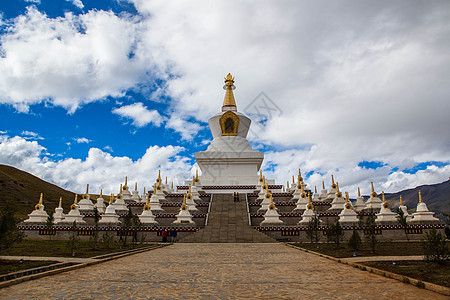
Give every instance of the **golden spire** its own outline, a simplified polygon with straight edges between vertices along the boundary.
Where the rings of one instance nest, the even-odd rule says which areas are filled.
[[[227,91],[226,92],[222,108],[222,110],[227,107],[236,107],[236,103],[234,98],[233,91],[235,89],[234,82],[234,78],[230,73],[226,76],[225,80],[225,84],[223,88]]]
[[[123,187],[121,183],[120,188],[120,193],[124,192],[123,191]]]
[[[135,189],[137,192],[137,182],[135,182]]]
[[[171,183],[171,189],[173,189],[173,180]]]
[[[150,198],[148,194],[147,193],[146,200],[146,204],[149,205]]]
[[[189,184],[188,193],[191,194],[191,184]]]
[[[332,184],[335,184],[334,179],[333,173],[331,176],[332,180]]]
[[[184,194],[183,204],[186,205],[186,194]]]
[[[270,203],[273,203],[273,200],[272,193],[269,194],[270,199]]]
[[[358,197],[361,197],[360,190],[359,186],[358,189]]]
[[[349,196],[348,192],[345,192],[345,201],[348,202],[349,202]]]
[[[371,182],[371,188],[372,194],[374,191],[374,189],[373,182]]]
[[[127,177],[126,175],[125,182],[125,186],[127,186]]]
[[[325,185],[323,180],[322,183],[322,187],[325,191]]]
[[[145,196],[146,192],[146,187],[144,187],[143,195],[144,194]]]
[[[158,178],[159,179],[161,179],[161,171],[159,169]]]
[[[400,194],[400,206],[403,206],[402,196]]]
[[[165,178],[165,183],[167,186],[167,175]]]
[[[315,193],[317,193],[317,189],[315,185]]]
[[[385,197],[384,191],[382,191],[382,201],[385,202],[386,202]]]
[[[61,208],[62,206],[62,197],[60,197],[59,202],[59,203],[58,207]]]
[[[87,184],[86,193],[87,196],[89,193],[89,184]]]
[[[262,170],[260,168],[260,178],[262,178]]]
[[[311,203],[311,193],[308,193],[308,203]]]
[[[419,203],[422,203],[422,199],[421,190],[419,190]]]
[[[336,191],[339,192],[339,184],[340,183],[336,182]]]
[[[289,179],[287,182],[287,186],[285,187],[289,188]]]
[[[285,186],[283,184],[283,192],[285,192]]]
[[[198,169],[196,169],[196,179],[198,179]]]
[[[100,196],[98,197],[102,198],[102,190],[101,188]]]
[[[75,194],[75,196],[74,203],[77,204],[77,198],[78,194]]]
[[[39,204],[42,204],[43,202],[43,193],[40,193],[40,197]]]
[[[304,193],[304,189],[303,184],[300,184],[301,188],[301,192]]]
[[[112,192],[111,194],[109,203],[112,204],[113,202],[114,195]]]

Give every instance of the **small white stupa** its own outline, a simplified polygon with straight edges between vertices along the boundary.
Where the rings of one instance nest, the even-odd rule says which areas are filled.
[[[292,211],[301,211],[306,209],[306,205],[309,203],[309,199],[307,194],[304,189],[304,186],[301,184],[299,184],[300,190],[300,194],[297,202],[296,203],[296,208]]]
[[[34,223],[45,224],[47,221],[48,215],[46,211],[44,210],[43,199],[43,192],[42,194],[41,192],[40,197],[38,204],[35,205],[35,209],[29,214],[28,215],[28,219],[23,222],[25,223]]]
[[[335,196],[332,202],[331,203],[332,206],[329,209],[329,211],[340,211],[345,208],[344,207],[346,201],[345,200],[342,196],[342,194],[339,190],[339,185],[337,181],[335,185],[336,187],[336,191]]]
[[[271,203],[272,195],[270,192],[267,192],[263,200],[260,204],[261,206],[258,210],[257,212],[260,213],[264,212],[269,209],[268,208],[269,204]]]
[[[195,186],[198,193],[205,193],[202,187],[202,185],[199,178],[198,174],[198,170],[197,168],[195,177],[193,181],[193,186]],[[173,183],[172,184],[173,186]],[[173,190],[173,187],[172,188]]]
[[[157,183],[156,185],[155,183],[154,187],[154,191],[151,196],[150,199],[150,204],[151,210],[156,211],[163,211],[163,210],[159,201],[159,197],[158,197],[155,192]]]
[[[141,201],[141,197],[139,195],[137,184],[137,182],[135,182],[135,190],[132,192],[131,199],[133,202],[140,203]]]
[[[151,210],[150,199],[149,195],[147,195],[146,201],[146,205],[145,203],[142,213],[139,215],[139,219],[141,223],[145,226],[148,225],[153,225],[158,223],[155,219],[155,217],[152,212]]]
[[[98,221],[99,225],[108,225],[115,226],[119,224],[120,223],[119,218],[119,217],[116,212],[114,204],[113,205],[114,194],[111,194],[109,204],[106,208],[105,213],[100,217],[102,218]]]
[[[410,222],[412,223],[423,222],[439,222],[439,219],[434,217],[434,212],[430,212],[427,207],[427,205],[422,201],[422,197],[420,189],[419,191],[419,202],[417,206],[416,212],[414,213]]]
[[[265,225],[282,224],[284,223],[282,222],[284,221],[280,220],[280,216],[277,210],[273,201],[272,194],[270,194],[270,203],[266,212],[264,215],[264,219],[260,224],[261,226]]]
[[[398,222],[397,218],[397,214],[391,211],[388,204],[385,199],[384,191],[382,191],[382,206],[379,213],[375,214],[377,215],[375,222],[378,223],[382,223],[393,222],[397,223]]]
[[[412,216],[408,213],[407,208],[403,203],[401,194],[400,197],[400,204],[399,209],[403,212],[403,216],[406,217],[406,221],[409,222],[412,218]]]
[[[59,223],[63,223],[69,225],[76,224],[76,226],[80,225],[84,225],[88,224],[84,221],[83,217],[80,213],[79,208],[79,206],[77,202],[77,193],[75,196],[74,202],[71,206],[71,210],[69,212],[65,217],[65,219],[61,222]]]
[[[95,207],[96,207],[99,214],[103,214],[105,212],[106,206],[104,203],[104,199],[102,194],[102,190],[101,188],[100,194],[96,201]]]
[[[320,201],[320,197],[319,199],[320,196],[317,192],[317,188],[318,187],[314,186],[314,192],[313,201]]]
[[[314,211],[314,206],[311,201],[310,194],[309,195],[308,202],[305,206],[305,210],[302,215],[302,219],[297,223],[300,225],[307,225],[317,214],[315,210]]]
[[[333,201],[337,192],[336,188],[338,187],[334,181],[334,175],[332,174],[331,176],[332,182],[330,190],[327,192],[327,196],[326,197],[323,201],[325,202],[329,202]]]
[[[293,191],[295,191],[296,187],[297,189],[298,183],[295,182],[295,177],[293,174],[292,179],[292,181],[290,189]]]
[[[131,197],[132,197],[131,193],[127,184],[127,175],[125,178],[125,183],[122,188],[121,191],[122,198],[125,203],[126,201],[126,203],[131,201]]]
[[[344,209],[340,212],[339,217],[339,223],[348,225],[350,223],[354,224],[359,222],[359,220],[357,216],[357,214],[353,209],[350,201],[349,200],[349,196],[347,191],[346,193]]]
[[[363,210],[366,206],[366,203],[364,201],[364,197],[362,197],[360,192],[360,188],[358,186],[358,198],[357,196],[356,201],[353,206],[355,210],[356,211],[358,212]]]
[[[89,184],[87,184],[86,191],[86,193],[82,195],[82,199],[79,201],[78,206],[79,212],[85,214],[89,214],[93,213],[94,205],[92,201],[90,200],[89,189]]]
[[[124,214],[128,213],[128,207],[123,199],[122,193],[119,193],[116,198],[113,204],[115,211],[118,214]]]
[[[192,216],[189,211],[186,202],[186,194],[184,194],[184,197],[182,205],[179,212],[176,216],[176,220],[172,223],[179,224],[186,223],[190,224],[194,224],[194,221],[192,220]]]
[[[262,172],[262,170],[260,170],[260,175],[256,184],[256,190],[261,190],[261,187],[264,183]]]
[[[55,208],[55,212],[53,216],[54,218],[54,223],[57,224],[62,222],[65,218],[65,214],[63,213],[62,202],[62,197],[60,197],[59,203],[58,207]]]
[[[303,190],[304,192],[304,187],[301,183],[297,183],[296,186],[292,195],[292,197],[289,201],[295,202],[299,200],[302,193]]]
[[[320,201],[325,201],[325,200],[327,197],[327,190],[326,190],[324,181],[322,181],[322,188],[319,198]]]
[[[162,201],[166,201],[165,195],[160,184],[156,185],[156,190],[155,194],[157,195],[159,200]]]
[[[371,189],[372,191],[370,197],[367,201],[366,204],[366,208],[365,206],[364,210],[370,210],[377,211],[381,209],[382,205],[382,201],[374,190],[373,182],[371,182]]]
[[[261,187],[260,191],[258,195],[258,198],[255,200],[263,200],[265,199],[265,195],[269,192],[268,187],[268,185],[265,180],[265,178],[263,175],[263,185]]]
[[[202,201],[199,195],[198,189],[196,185],[195,184],[195,177],[194,175],[193,180],[194,184],[190,186],[191,190],[192,200],[196,203],[198,203]]]
[[[188,192],[186,196],[186,204],[190,212],[197,212],[198,210],[194,201],[193,198],[191,190],[191,184],[189,184]]]

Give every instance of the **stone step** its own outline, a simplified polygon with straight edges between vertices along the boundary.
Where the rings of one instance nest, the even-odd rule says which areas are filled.
[[[246,202],[234,202],[232,194],[214,194],[212,199],[210,212],[208,218],[208,225],[205,227],[181,240],[180,242],[191,243],[250,243],[254,242],[259,243],[272,243],[276,241],[262,233],[255,230],[248,224],[248,218]]]

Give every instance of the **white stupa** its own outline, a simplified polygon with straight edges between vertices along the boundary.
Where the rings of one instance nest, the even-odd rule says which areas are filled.
[[[258,178],[257,174],[260,169],[264,156],[264,152],[254,151],[246,138],[251,122],[251,120],[246,116],[238,111],[233,93],[234,85],[234,79],[230,73],[225,79],[225,86],[226,92],[222,108],[222,111],[210,118],[208,122],[213,136],[213,139],[206,151],[197,152],[195,155],[196,160],[202,172],[200,179],[203,185],[213,185],[217,186],[222,185],[254,185]]]
[[[334,175],[332,174],[331,176],[332,182],[330,190],[327,193],[327,195],[325,199],[322,200],[325,202],[330,202],[334,199],[337,192],[336,188],[338,187],[334,181]]]
[[[339,222],[342,224],[348,225],[349,223],[354,224],[359,222],[359,220],[357,214],[353,209],[350,201],[349,200],[349,196],[347,191],[346,194],[344,209],[340,212],[339,217]]]
[[[140,198],[139,193],[137,187],[137,182],[135,182],[135,189],[132,193],[131,198],[132,201],[136,203],[140,203],[141,201],[141,196]]]
[[[194,224],[194,221],[192,220],[192,216],[189,211],[186,202],[186,194],[184,194],[184,197],[182,205],[179,212],[176,216],[176,220],[172,223],[179,224],[186,223],[190,224]]]
[[[165,195],[163,191],[162,186],[161,171],[159,170],[158,178],[156,180],[157,185],[156,186],[156,191],[155,188],[153,192],[157,195],[159,200],[162,201],[166,201]]]
[[[157,183],[156,185],[155,183],[153,192],[150,198],[149,204],[150,203],[151,210],[159,212],[163,210],[159,201],[159,197],[158,197],[155,192]]]
[[[268,188],[268,184],[265,182],[265,178],[263,175],[263,185],[262,185],[259,193],[258,194],[258,198],[255,200],[263,200],[265,199],[265,195],[269,192]]]
[[[379,213],[376,214],[376,218],[375,222],[378,223],[394,223],[392,222],[398,223],[397,216],[397,214],[391,211],[388,204],[385,199],[384,191],[382,191],[382,206]]]
[[[295,189],[298,189],[298,181],[296,184],[295,180],[295,176],[293,174],[292,178],[292,182],[290,188],[291,191],[295,191]]]
[[[149,225],[153,225],[159,223],[155,220],[155,216],[153,214],[151,210],[150,199],[148,195],[147,196],[146,200],[146,204],[145,204],[142,212],[139,216],[139,219],[142,225],[143,224],[144,226]]]
[[[272,201],[272,194],[269,192],[267,192],[264,197],[264,198],[260,204],[261,206],[258,210],[257,212],[260,213],[265,212],[267,210],[269,205]]]
[[[260,170],[260,174],[257,182],[256,183],[256,190],[261,190],[261,187],[264,183],[262,172],[262,170]]]
[[[194,202],[191,190],[191,185],[189,184],[188,192],[186,196],[186,204],[190,212],[197,212],[198,210],[196,206],[196,203]]]
[[[409,222],[412,218],[412,217],[408,212],[407,207],[403,204],[402,197],[400,194],[400,204],[399,209],[403,212],[403,216],[406,217],[406,221]]]
[[[191,189],[192,200],[196,203],[198,203],[202,201],[199,194],[197,186],[195,184],[195,175],[193,178],[194,185],[193,183],[190,187]]]
[[[59,203],[58,207],[55,208],[55,212],[53,216],[54,218],[54,223],[57,224],[62,222],[65,218],[65,214],[63,213],[62,202],[62,197],[60,197]]]
[[[301,211],[306,209],[306,205],[309,203],[309,199],[307,194],[304,189],[304,186],[301,184],[299,184],[300,188],[300,194],[296,203],[296,208],[294,208],[294,211]]]
[[[44,210],[43,199],[43,192],[42,194],[41,192],[40,197],[38,204],[35,205],[35,209],[28,215],[29,218],[23,222],[26,223],[45,224],[47,221],[48,215],[46,211]]]
[[[131,197],[132,197],[131,193],[127,184],[127,175],[125,178],[125,183],[121,189],[121,193],[120,193],[122,197],[121,197],[125,203],[130,202],[131,202]]]
[[[119,217],[116,212],[114,204],[113,205],[114,194],[111,194],[109,204],[106,208],[105,213],[100,217],[102,218],[98,221],[99,225],[104,225],[115,226],[119,224],[120,224]]]
[[[128,207],[123,199],[122,194],[123,193],[119,193],[116,198],[113,204],[112,204],[117,214],[124,214],[128,213]]]
[[[305,206],[305,210],[302,215],[302,219],[297,223],[300,225],[307,225],[317,214],[315,210],[314,211],[314,206],[311,202],[311,200],[312,199],[308,198],[308,202]]]
[[[77,202],[77,195],[76,193],[74,202],[71,206],[71,208],[69,212],[65,217],[65,219],[60,222],[68,225],[72,225],[75,224],[76,226],[83,225],[87,225],[86,221],[84,220],[82,215],[81,215],[79,210],[79,206]]]
[[[357,196],[356,201],[353,206],[355,210],[356,211],[358,212],[363,210],[366,206],[366,204],[364,200],[364,196],[363,198],[360,193],[360,189],[358,186],[358,198]]]
[[[272,225],[283,224],[283,222],[284,221],[280,220],[280,216],[277,210],[273,201],[272,195],[270,195],[270,203],[266,212],[264,215],[264,219],[260,224],[261,226],[266,225]]]
[[[367,201],[366,204],[366,208],[365,206],[364,210],[370,210],[377,211],[381,209],[382,205],[382,201],[378,196],[376,192],[374,191],[373,182],[371,182],[371,189],[372,191],[370,197]]]
[[[336,191],[335,196],[332,202],[331,203],[332,206],[329,209],[329,211],[340,211],[344,209],[345,202],[346,202],[344,198],[343,199],[342,194],[339,190],[339,185],[336,181],[335,187],[336,185]]]
[[[423,222],[439,222],[439,219],[434,217],[434,212],[430,212],[427,207],[427,205],[422,201],[422,197],[420,189],[419,191],[419,202],[417,206],[416,212],[414,213],[410,222],[412,223]]]
[[[318,187],[314,186],[314,192],[313,201],[320,201],[320,196],[317,192],[317,188]]]
[[[319,198],[320,201],[325,201],[325,200],[327,197],[327,191],[325,187],[324,181],[322,181],[322,188]]]
[[[86,193],[82,195],[82,199],[79,201],[78,206],[79,212],[85,214],[89,214],[93,213],[94,208],[94,204],[93,203],[90,199],[89,190],[89,184],[87,184]]]
[[[301,196],[303,190],[304,193],[304,186],[300,183],[302,182],[298,181],[299,183],[296,184],[294,191],[292,195],[292,197],[289,201],[295,202],[299,200]]]
[[[104,203],[104,199],[102,194],[102,190],[101,188],[100,194],[96,201],[95,207],[96,207],[99,214],[103,214],[104,213],[106,209],[106,205]]]

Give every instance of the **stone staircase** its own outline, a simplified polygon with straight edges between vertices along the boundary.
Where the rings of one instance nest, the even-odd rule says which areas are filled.
[[[207,226],[192,234],[180,240],[180,242],[187,243],[272,243],[276,242],[275,240],[258,231],[254,230],[248,223],[248,217],[246,203],[241,194],[241,202],[233,202],[233,194],[214,194],[212,200],[210,212]]]

